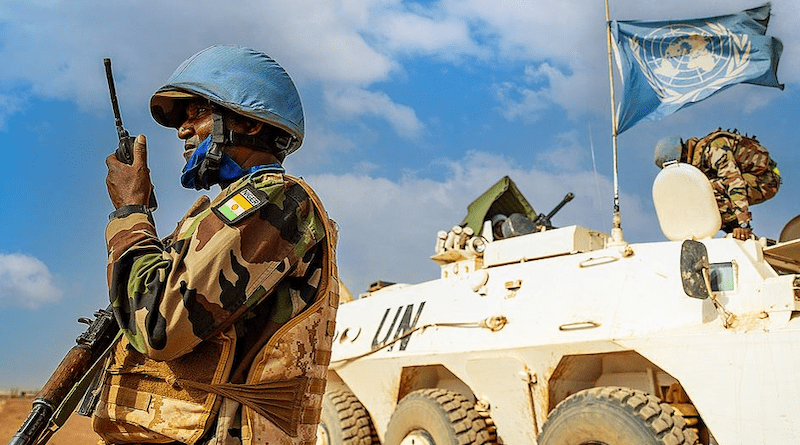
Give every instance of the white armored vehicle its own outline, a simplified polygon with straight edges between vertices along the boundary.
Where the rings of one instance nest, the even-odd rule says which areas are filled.
[[[639,445],[644,444],[800,444],[800,240],[788,224],[779,242],[714,237],[719,227],[719,216],[708,181],[695,167],[679,164],[666,167],[655,180],[653,193],[660,224],[669,242],[628,244],[619,237],[577,226],[552,228],[540,217],[536,232],[525,234],[525,219],[509,217],[520,213],[530,223],[538,217],[509,178],[504,178],[471,205],[465,222],[439,238],[433,260],[441,265],[441,279],[412,285],[398,284],[378,288],[340,307],[318,442],[325,444],[569,444]]]

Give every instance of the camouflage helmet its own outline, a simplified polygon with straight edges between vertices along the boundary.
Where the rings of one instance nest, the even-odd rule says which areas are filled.
[[[683,145],[681,138],[678,136],[671,136],[661,139],[656,143],[654,153],[654,162],[659,168],[663,168],[664,164],[671,161],[679,161],[682,153]]]
[[[298,91],[288,74],[278,63],[264,53],[248,48],[231,45],[218,45],[202,50],[182,63],[162,87],[155,92],[150,101],[151,114],[158,124],[177,129],[184,120],[184,107],[177,105],[177,101],[199,96],[236,113],[268,124],[284,131],[290,136],[286,148],[286,154],[293,152],[301,145],[304,135],[304,116]]]

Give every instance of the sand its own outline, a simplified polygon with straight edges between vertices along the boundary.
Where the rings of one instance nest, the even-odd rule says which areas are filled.
[[[32,397],[14,397],[12,398],[0,398],[0,444],[5,445],[17,431],[27,417],[31,407]],[[64,426],[49,440],[48,445],[96,445],[99,437],[91,430],[91,419],[73,414]]]

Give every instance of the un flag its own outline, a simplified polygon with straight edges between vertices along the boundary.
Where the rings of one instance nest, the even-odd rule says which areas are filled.
[[[612,24],[617,62],[624,86],[616,132],[621,133],[643,119],[657,120],[704,99],[734,84],[746,83],[783,88],[776,74],[782,47],[781,40],[765,35],[770,13],[771,4],[767,4],[735,14],[715,17],[675,21],[617,21]]]

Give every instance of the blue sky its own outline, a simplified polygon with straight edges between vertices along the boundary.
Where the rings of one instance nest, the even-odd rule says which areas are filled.
[[[303,147],[285,162],[288,172],[308,179],[341,227],[339,255],[341,277],[354,293],[362,292],[372,280],[417,282],[438,277],[438,267],[431,261],[436,231],[449,228],[466,216],[466,205],[502,176],[510,175],[538,212],[547,212],[570,190],[577,196],[554,220],[555,225],[579,224],[598,230],[610,231],[612,198],[610,112],[603,0],[565,0],[557,2],[454,0],[411,2],[398,0],[225,2],[205,0],[190,2],[0,0],[0,144],[6,165],[2,177],[0,263],[0,387],[39,387],[82,330],[75,320],[107,305],[103,229],[111,208],[105,188],[105,156],[117,146],[101,58],[112,57],[124,122],[130,132],[148,135],[151,169],[161,208],[155,213],[159,232],[166,235],[197,195],[179,186],[182,146],[174,132],[154,124],[146,107],[150,96],[186,57],[214,43],[235,43],[263,50],[280,62],[294,78],[304,102],[307,134]],[[781,38],[785,47],[778,75],[786,90],[739,85],[657,122],[642,122],[619,137],[621,202],[625,237],[629,242],[663,241],[653,209],[650,187],[658,169],[652,164],[652,147],[659,138],[672,135],[701,136],[720,126],[757,135],[778,161],[785,183],[776,198],[753,208],[755,232],[776,238],[784,224],[799,212],[798,141],[800,65],[800,5],[794,0],[775,0],[768,34]],[[704,17],[729,13],[760,5],[753,1],[611,0],[612,20]]]

